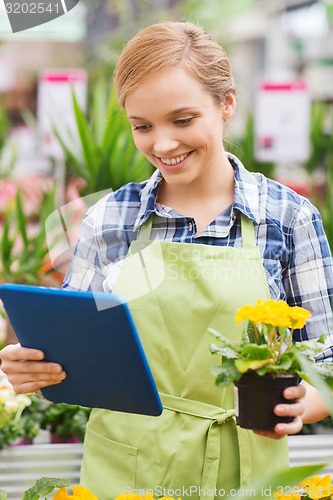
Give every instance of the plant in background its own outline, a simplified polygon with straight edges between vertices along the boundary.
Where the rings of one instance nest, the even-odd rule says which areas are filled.
[[[67,163],[75,174],[83,178],[87,184],[81,193],[83,195],[94,193],[110,188],[114,190],[129,182],[141,182],[151,175],[152,167],[146,158],[136,148],[133,141],[130,125],[124,111],[119,109],[114,90],[109,90],[104,79],[100,79],[97,83],[93,92],[91,108],[88,119],[78,104],[75,94],[73,92],[73,101],[77,130],[77,137],[73,137],[71,133],[63,128],[59,118],[54,117],[54,126],[56,134],[64,151]]]
[[[12,444],[16,439],[22,436],[21,434],[24,424],[24,419],[22,419],[22,414],[25,408],[31,405],[31,397],[24,395],[19,395],[14,392],[6,377],[0,375],[0,450],[6,445]]]
[[[39,210],[38,219],[31,223],[24,211],[20,191],[17,192],[14,206],[9,206],[1,228],[0,249],[0,283],[18,283],[36,285],[60,286],[58,275],[53,269],[49,262],[45,231],[45,221],[48,216],[54,209],[55,189],[51,191],[43,194]]]
[[[82,407],[78,405],[73,405],[62,403],[50,403],[43,413],[41,421],[41,428],[49,430],[51,434],[66,441],[70,440],[72,438],[76,438],[83,443],[87,423],[91,410],[90,408]]]
[[[221,387],[226,387],[233,382],[239,390],[246,380],[257,385],[263,383],[269,383],[269,388],[275,379],[279,385],[283,380],[284,387],[297,384],[298,376],[313,385],[320,391],[331,413],[333,413],[333,399],[331,395],[331,389],[333,389],[333,365],[329,363],[315,363],[313,356],[323,351],[325,334],[315,341],[293,342],[293,335],[294,329],[302,328],[311,315],[308,311],[299,307],[291,307],[284,301],[266,300],[258,299],[256,306],[246,305],[237,311],[235,319],[238,324],[247,319],[247,324],[243,332],[241,344],[230,340],[225,336],[212,329],[208,330],[219,340],[219,346],[211,344],[211,352],[220,354],[222,358],[221,366],[213,367],[213,372],[216,378],[216,384]],[[288,376],[295,376],[295,382],[288,381]],[[254,415],[254,420],[259,422],[258,417]],[[278,386],[277,391],[282,392],[282,388]],[[249,414],[245,420],[250,420]],[[247,424],[242,421],[242,427]],[[268,391],[268,387],[261,389]],[[261,427],[250,427],[259,429]]]

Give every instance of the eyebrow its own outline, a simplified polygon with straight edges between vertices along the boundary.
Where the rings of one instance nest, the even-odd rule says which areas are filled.
[[[188,107],[183,107],[175,109],[168,113],[167,112],[168,116],[175,115],[182,113],[182,112],[191,110],[192,111],[198,111],[199,108],[190,106],[186,106]],[[144,120],[146,118],[131,115],[131,116],[128,117],[128,119],[140,120]]]

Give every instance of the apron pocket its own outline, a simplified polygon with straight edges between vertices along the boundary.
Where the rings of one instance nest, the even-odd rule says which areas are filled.
[[[84,443],[84,455],[81,473],[81,485],[89,488],[95,496],[104,500],[113,499],[125,491],[133,490],[135,485],[137,454],[137,448],[114,441],[99,434],[90,428],[88,423]]]

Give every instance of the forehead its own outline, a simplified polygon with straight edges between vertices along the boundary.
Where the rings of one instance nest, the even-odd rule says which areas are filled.
[[[128,115],[136,114],[141,110],[141,114],[146,109],[158,109],[167,113],[172,109],[186,108],[194,106],[199,107],[207,107],[215,104],[211,95],[195,77],[187,71],[180,67],[175,67],[148,75],[138,86],[135,90],[128,94],[125,101],[125,108]]]

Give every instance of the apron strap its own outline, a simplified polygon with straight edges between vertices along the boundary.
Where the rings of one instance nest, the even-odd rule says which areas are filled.
[[[164,409],[187,414],[196,417],[207,419],[211,421],[208,428],[207,432],[204,463],[201,483],[200,488],[200,500],[214,500],[215,497],[214,492],[216,488],[220,464],[220,425],[231,420],[235,425],[235,409],[228,410],[197,401],[178,397],[169,394],[159,393]],[[241,486],[248,483],[251,476],[251,464],[250,449],[248,435],[248,430],[240,429],[236,426],[239,445],[241,478]]]
[[[253,221],[242,213],[241,214],[241,224],[242,244],[242,248],[247,247],[245,248],[252,247],[256,247],[256,241]]]

